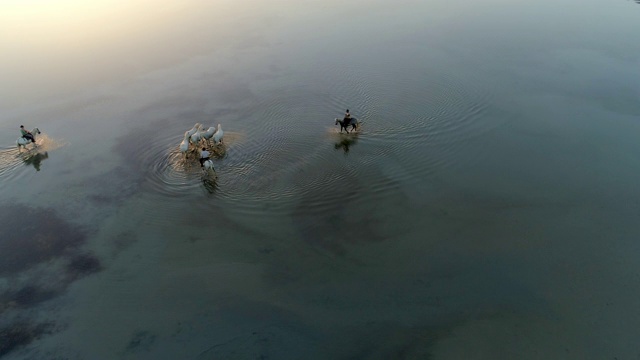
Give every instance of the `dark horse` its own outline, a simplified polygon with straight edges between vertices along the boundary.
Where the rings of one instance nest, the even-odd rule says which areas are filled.
[[[348,135],[349,133],[348,127],[351,126],[351,130],[357,130],[358,125],[359,123],[357,119],[355,118],[346,119],[342,120],[343,119],[336,118],[335,121],[336,119],[335,125],[341,124],[340,125],[340,132],[342,133],[343,128],[345,130]]]

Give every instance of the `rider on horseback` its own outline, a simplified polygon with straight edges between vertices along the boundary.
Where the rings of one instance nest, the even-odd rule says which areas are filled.
[[[343,122],[345,126],[349,125],[351,122],[351,116],[349,110],[347,109],[345,114],[344,117]]]
[[[209,157],[210,155],[210,153],[205,149],[207,148],[203,147],[201,152],[200,153],[200,161],[201,167],[204,167],[204,162],[211,159]]]
[[[20,131],[22,135],[22,137],[26,139],[31,140],[32,143],[35,143],[35,140],[33,136],[29,131],[24,128],[24,125],[20,125]]]

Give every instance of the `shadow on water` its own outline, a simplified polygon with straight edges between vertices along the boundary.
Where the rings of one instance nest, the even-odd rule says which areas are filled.
[[[358,132],[354,132],[349,134],[344,134],[340,133],[339,135],[340,139],[336,142],[334,144],[334,148],[337,150],[341,149],[343,150],[345,155],[349,152],[351,146],[356,145],[358,140],[359,133]]]
[[[41,163],[44,160],[49,158],[48,152],[44,151],[46,152],[27,153],[26,156],[23,156],[23,161],[27,166],[29,165],[33,166],[36,170],[36,171],[40,171]]]
[[[30,309],[62,295],[74,281],[102,270],[101,261],[94,255],[82,250],[88,239],[87,231],[64,220],[52,209],[31,207],[19,204],[6,204],[0,206],[0,277],[6,280],[0,283],[0,343],[0,356],[26,345],[44,335],[53,331],[54,327],[52,323],[42,323],[30,317]]]

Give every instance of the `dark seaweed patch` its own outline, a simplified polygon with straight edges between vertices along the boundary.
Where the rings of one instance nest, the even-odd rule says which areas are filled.
[[[408,227],[402,225],[411,225],[404,217],[397,218],[397,209],[406,209],[409,204],[408,198],[392,179],[377,173],[372,173],[377,185],[386,189],[383,195],[373,189],[372,185],[349,173],[347,168],[333,170],[335,174],[343,178],[339,184],[331,183],[322,184],[311,189],[301,196],[298,204],[291,213],[293,224],[301,239],[314,246],[320,247],[336,255],[345,255],[348,245],[362,244],[381,242],[395,237],[407,231]],[[346,199],[367,198],[374,197],[379,200],[371,204],[366,211],[359,211],[353,205],[353,201]],[[314,208],[313,204],[323,203],[327,194],[340,195],[331,203],[326,203],[320,208]]]
[[[67,265],[66,268],[67,273],[72,279],[76,279],[98,272],[103,269],[100,260],[95,256],[91,254],[87,253],[82,253],[74,256]]]
[[[27,345],[41,336],[50,333],[53,327],[51,323],[34,324],[23,322],[17,322],[1,328],[0,329],[0,357],[9,353],[19,347]]]
[[[85,229],[65,221],[52,209],[31,207],[17,204],[11,206],[5,204],[0,207],[0,276],[7,279],[0,291],[0,315],[8,313],[21,319],[26,315],[26,310],[51,300],[63,293],[73,281],[101,270],[102,266],[98,258],[91,254],[81,250],[87,239],[87,233]],[[0,324],[0,357],[41,337],[54,331],[53,323],[35,323],[24,319],[12,322]]]
[[[128,232],[123,232],[112,238],[112,242],[115,248],[114,251],[116,253],[122,251],[137,241],[137,238],[134,232],[126,231]]]
[[[126,348],[126,351],[131,352],[135,352],[140,350],[149,351],[156,339],[156,335],[151,333],[147,331],[140,331],[135,333]]]
[[[346,251],[345,244],[352,243],[377,242],[385,239],[373,231],[374,218],[368,212],[358,213],[348,213],[345,204],[337,202],[321,213],[309,212],[308,203],[315,203],[327,193],[327,189],[319,189],[319,191],[307,194],[303,197],[293,213],[294,224],[299,234],[304,241],[323,248],[328,251],[337,255],[344,255]],[[344,193],[343,198],[348,198],[359,191],[358,186],[337,188],[331,191],[340,191]],[[356,184],[357,179],[353,179],[352,184]]]
[[[260,247],[258,250],[259,253],[264,254],[270,254],[276,250],[272,247],[264,246],[266,247]]]
[[[59,291],[53,289],[49,289],[32,285],[28,285],[16,290],[8,290],[1,294],[0,295],[0,315],[5,309],[18,308],[27,308],[56,297],[59,293]]]
[[[86,242],[86,233],[79,228],[73,226],[62,219],[52,209],[35,208],[18,205],[0,207],[0,252],[3,256],[0,260],[0,275],[6,275],[15,274],[29,269],[38,264],[43,263],[58,257],[62,256],[70,250],[78,247]]]
[[[89,194],[88,199],[100,205],[108,205],[112,204],[114,199],[111,197],[103,195],[97,195],[90,195]]]

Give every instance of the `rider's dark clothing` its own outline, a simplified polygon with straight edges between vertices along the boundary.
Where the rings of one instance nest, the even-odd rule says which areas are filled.
[[[35,143],[35,140],[32,134],[26,130],[22,129],[21,128],[22,137],[26,139],[31,140],[31,142]]]
[[[201,167],[203,167],[205,161],[210,160],[210,156],[209,158],[210,153],[208,151],[204,150],[203,150],[200,155],[200,161]]]

